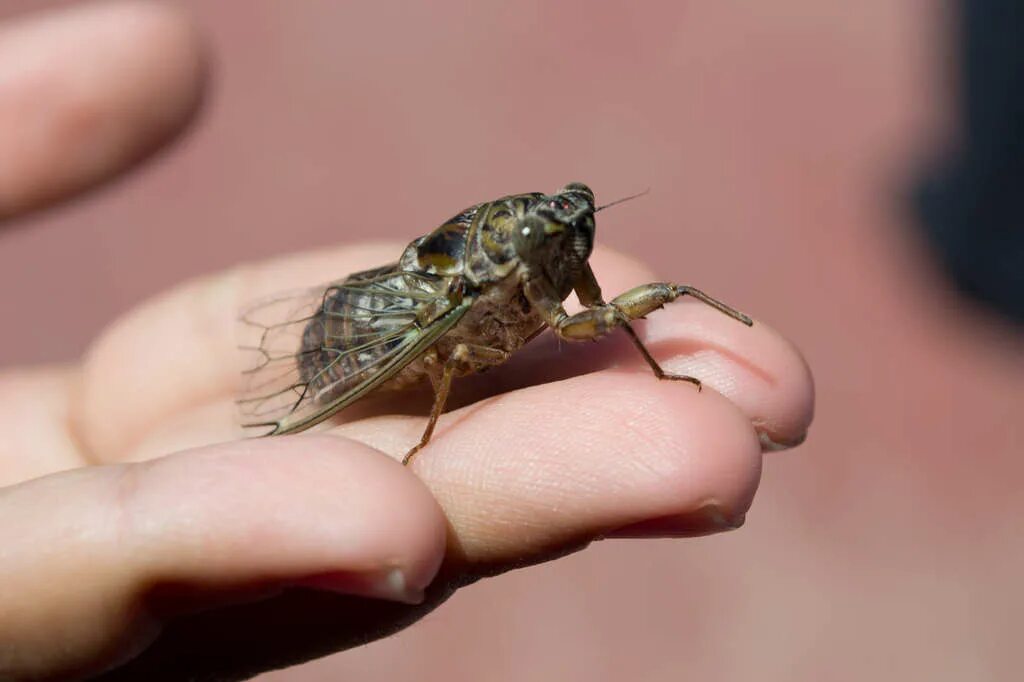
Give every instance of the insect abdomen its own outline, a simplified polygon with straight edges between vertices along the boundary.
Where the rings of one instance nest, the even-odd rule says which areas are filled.
[[[350,386],[385,366],[409,334],[418,333],[414,300],[404,296],[381,293],[357,286],[354,280],[353,286],[339,285],[331,287],[325,292],[322,307],[304,329],[301,349],[297,357],[300,374],[314,400],[321,403],[330,402],[346,391]],[[396,273],[395,279],[400,280],[402,275]],[[396,281],[393,286],[401,286],[402,282]]]

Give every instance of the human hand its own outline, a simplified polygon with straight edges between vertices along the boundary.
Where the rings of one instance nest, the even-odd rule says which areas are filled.
[[[577,550],[598,537],[696,536],[739,526],[757,488],[763,444],[798,444],[811,420],[812,390],[807,368],[791,345],[762,323],[746,328],[699,303],[678,302],[637,327],[667,369],[701,377],[708,391],[656,380],[625,338],[571,347],[539,338],[505,367],[458,383],[454,400],[464,405],[443,417],[433,440],[407,469],[395,462],[422,431],[425,402],[369,402],[346,413],[347,422],[315,435],[239,441],[231,403],[236,382],[235,315],[246,301],[393,260],[402,244],[351,247],[238,269],[184,285],[138,308],[110,328],[77,366],[8,370],[0,378],[0,536],[0,677],[78,677],[101,673],[124,679],[236,678],[369,641],[414,622],[466,582]],[[0,216],[8,217],[51,203],[122,171],[184,126],[199,101],[203,76],[201,49],[186,19],[157,4],[87,6],[0,32],[0,149]],[[606,292],[613,294],[656,277],[630,260],[600,249],[591,262]]]

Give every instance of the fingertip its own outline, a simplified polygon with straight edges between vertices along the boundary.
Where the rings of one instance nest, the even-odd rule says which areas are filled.
[[[777,403],[776,409],[770,412],[765,411],[763,418],[754,418],[754,424],[766,450],[780,450],[798,446],[806,440],[809,429],[814,417],[815,391],[814,379],[810,367],[802,353],[793,342],[772,330],[778,342],[773,347],[774,358],[771,362],[775,368]]]
[[[0,34],[0,147],[6,151],[0,160],[0,218],[12,216],[79,192],[131,166],[180,131],[198,108],[205,79],[205,52],[195,24],[181,8],[158,2],[128,2],[120,0],[58,9],[12,21]]]
[[[413,474],[387,456],[360,443],[332,436],[299,436],[233,442],[141,463],[126,514],[143,522],[132,534],[149,547],[155,575],[174,575],[178,581],[192,574],[197,583],[229,585],[261,577],[276,584],[308,584],[347,593],[410,601],[430,583],[444,556],[447,528],[445,518],[429,490]],[[182,532],[184,518],[201,519],[201,524],[189,522]],[[177,537],[179,542],[168,543],[168,537]]]
[[[809,366],[795,345],[769,325],[759,319],[748,327],[697,301],[685,300],[675,303],[644,321],[642,332],[644,341],[666,371],[694,376],[729,399],[746,415],[757,431],[765,450],[780,450],[800,444],[804,440],[813,417],[814,385]]]
[[[639,516],[639,523],[654,523],[648,536],[680,536],[732,530],[741,526],[759,485],[763,459],[758,439],[747,418],[733,402],[714,391],[698,390],[681,382],[658,381],[645,372],[628,374],[636,395],[647,394],[647,403],[634,409],[657,414],[646,431],[660,433],[653,445],[641,450],[637,462],[641,476],[638,481],[638,489],[643,491],[644,512]],[[629,440],[643,442],[637,434]]]
[[[136,654],[156,638],[168,617],[267,597],[295,585],[404,603],[417,602],[445,556],[446,521],[429,491],[415,476],[386,456],[363,445],[335,437],[272,438],[212,446],[139,464],[114,465],[63,472],[7,488],[0,493],[0,544],[4,549],[4,599],[0,607],[0,638],[5,644],[0,673],[17,677],[48,678],[97,670]],[[62,643],[58,653],[52,648],[55,636]]]
[[[418,456],[415,466],[445,509],[467,563],[494,564],[547,554],[648,520],[687,516],[714,508],[724,520],[716,530],[734,528],[749,506],[760,478],[761,449],[748,420],[731,402],[711,391],[700,392],[674,382],[659,382],[647,373],[607,371],[525,389],[461,410],[452,423],[440,425],[433,442]],[[662,530],[647,536],[672,534]]]

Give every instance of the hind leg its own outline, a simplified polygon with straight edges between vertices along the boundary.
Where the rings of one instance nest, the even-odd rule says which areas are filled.
[[[505,362],[510,354],[503,350],[482,346],[476,346],[468,344],[458,344],[439,371],[435,370],[430,376],[434,388],[435,398],[427,425],[422,435],[420,442],[407,452],[402,461],[403,465],[408,465],[414,455],[430,441],[438,420],[443,411],[449,395],[453,378],[456,374],[479,368],[482,365],[496,365]]]

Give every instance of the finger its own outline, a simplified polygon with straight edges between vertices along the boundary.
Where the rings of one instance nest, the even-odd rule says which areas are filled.
[[[129,167],[178,133],[193,114],[199,102],[204,71],[201,46],[194,27],[182,11],[157,2],[100,2],[44,13],[0,27],[0,150],[0,220],[79,192]]]
[[[82,677],[131,657],[160,637],[164,621],[189,613],[267,597],[291,586],[311,586],[319,590],[403,602],[417,601],[437,570],[445,549],[445,520],[430,493],[415,476],[392,460],[358,443],[323,436],[278,439],[214,446],[141,464],[99,467],[52,475],[0,491],[0,545],[3,553],[0,608],[1,678]],[[267,639],[276,636],[274,622],[250,624]]]
[[[749,421],[732,402],[712,391],[698,392],[691,386],[655,381],[646,374],[624,369],[590,374],[497,396],[442,417],[432,442],[417,455],[412,464],[443,506],[454,533],[449,552],[477,570],[539,560],[604,535],[696,535],[739,527],[756,490],[761,468],[761,447]],[[423,420],[398,416],[384,416],[335,427],[338,433],[375,444],[399,456],[418,439]]]

